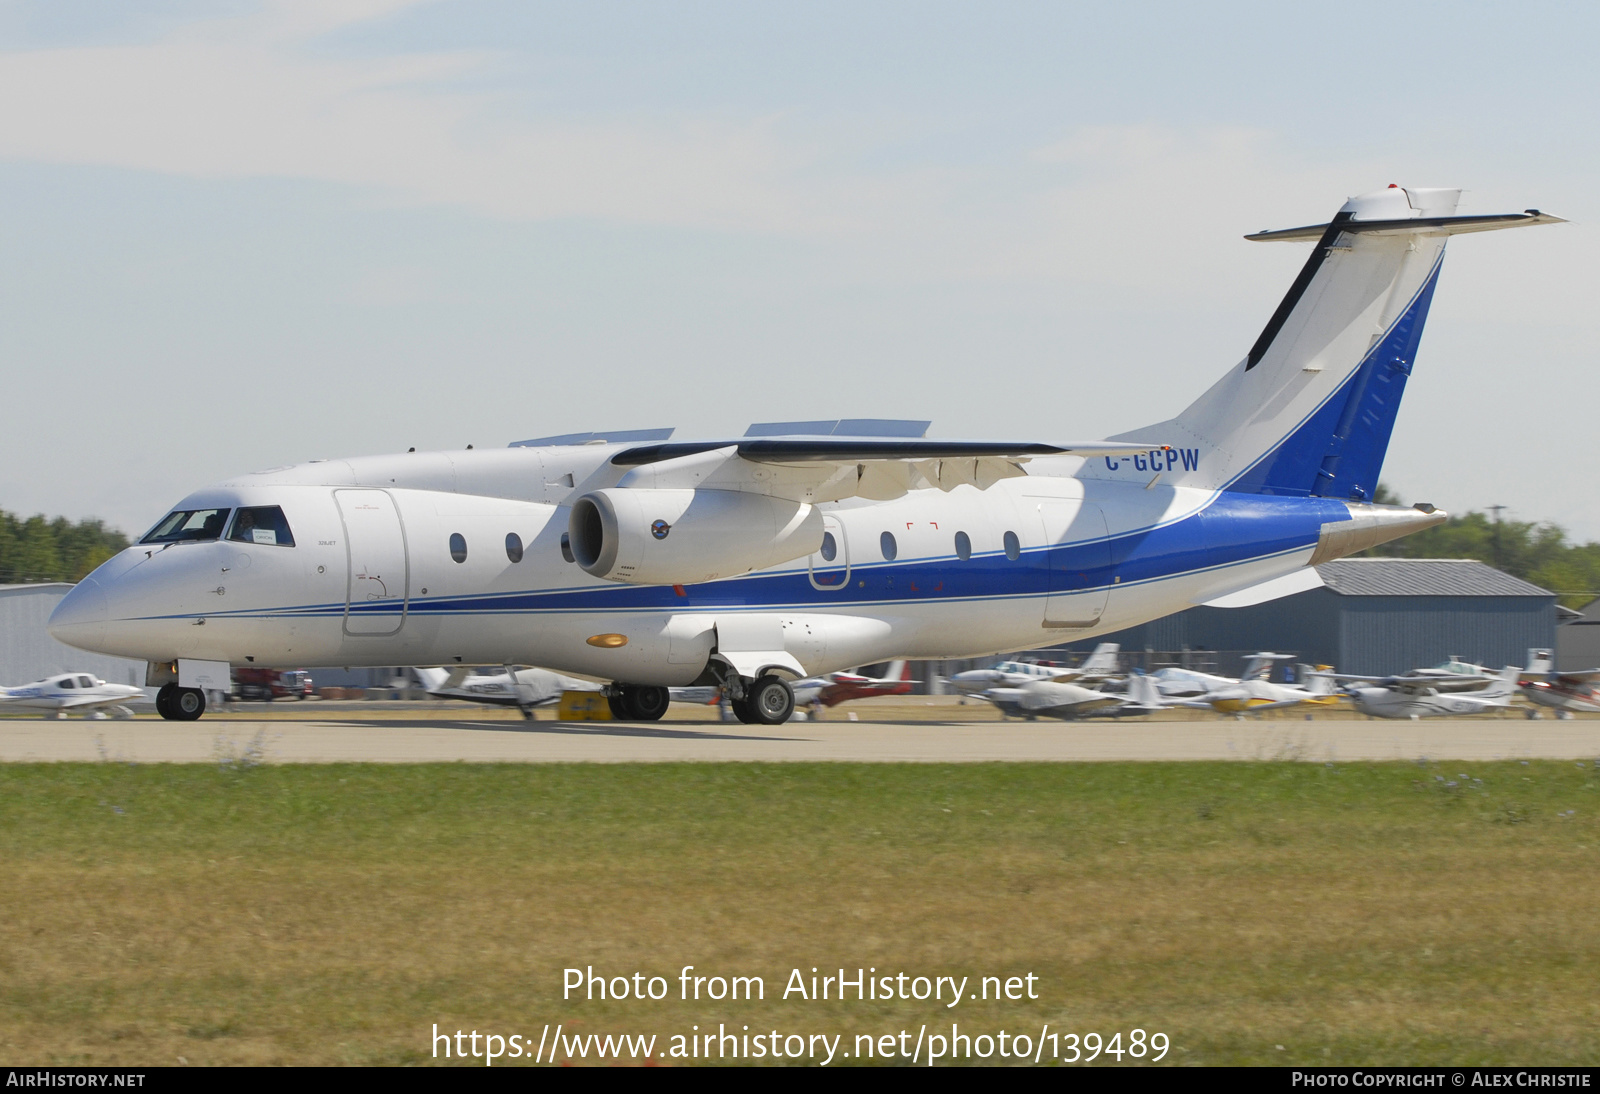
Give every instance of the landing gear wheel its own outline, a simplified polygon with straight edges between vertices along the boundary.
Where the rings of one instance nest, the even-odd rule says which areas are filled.
[[[166,684],[159,689],[155,701],[156,710],[163,719],[171,720],[177,717],[172,711],[171,704],[172,694],[177,690],[177,686],[173,684]]]
[[[743,724],[755,724],[756,720],[751,710],[748,699],[729,699],[729,705],[736,718]]]
[[[657,721],[664,715],[670,704],[670,695],[667,688],[658,686],[614,684],[607,700],[614,718],[626,721]]]
[[[749,690],[746,701],[755,723],[767,725],[779,725],[788,721],[795,709],[794,692],[787,682],[774,675],[765,675],[756,680]]]
[[[634,718],[645,721],[657,721],[661,719],[670,705],[670,695],[667,688],[658,686],[639,686],[630,689],[629,699]]]
[[[171,719],[189,721],[200,719],[206,708],[204,692],[198,689],[180,687],[175,689],[168,703]]]

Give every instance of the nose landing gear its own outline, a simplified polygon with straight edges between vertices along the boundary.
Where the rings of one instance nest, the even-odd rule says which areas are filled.
[[[202,690],[191,688],[182,688],[174,684],[166,684],[158,691],[155,703],[157,711],[163,719],[172,720],[192,721],[199,719],[206,709],[206,700]]]

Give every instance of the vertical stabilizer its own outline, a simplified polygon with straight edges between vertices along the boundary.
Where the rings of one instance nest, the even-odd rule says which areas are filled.
[[[1500,700],[1496,705],[1508,705],[1512,696],[1517,692],[1517,686],[1522,670],[1515,666],[1507,666],[1494,676],[1494,682],[1477,694],[1479,698],[1487,700]]]
[[[1350,199],[1329,223],[1247,236],[1256,241],[1312,241],[1311,255],[1244,358],[1177,418],[1111,438],[1165,445],[1170,449],[1134,458],[1105,457],[1089,462],[1085,476],[1148,479],[1155,470],[1167,484],[1289,496],[1314,496],[1363,501],[1371,499],[1431,302],[1447,239],[1453,234],[1559,221],[1538,211],[1487,216],[1455,216],[1460,190],[1390,188]]]

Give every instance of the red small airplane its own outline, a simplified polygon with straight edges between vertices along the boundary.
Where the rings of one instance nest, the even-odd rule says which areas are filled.
[[[887,662],[882,677],[847,670],[835,672],[816,694],[816,700],[829,707],[855,699],[896,695],[910,695],[914,687],[910,663],[903,660]]]

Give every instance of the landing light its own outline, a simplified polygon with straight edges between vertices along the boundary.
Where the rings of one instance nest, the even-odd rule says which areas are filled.
[[[618,648],[627,644],[628,639],[625,635],[614,633],[593,635],[585,640],[587,644],[601,648]]]

